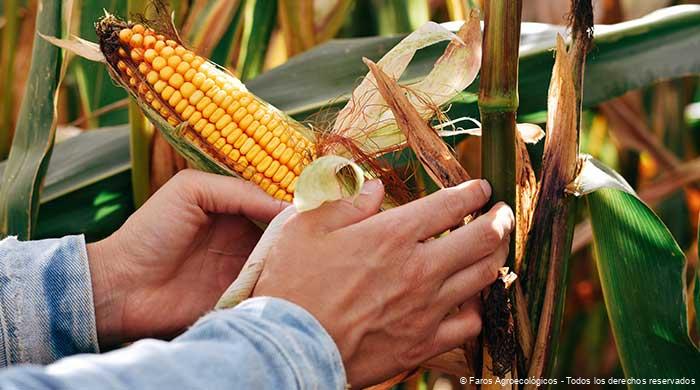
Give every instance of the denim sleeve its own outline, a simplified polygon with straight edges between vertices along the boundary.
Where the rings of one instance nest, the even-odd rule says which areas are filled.
[[[69,355],[98,351],[91,281],[83,236],[68,236],[64,238],[22,242],[13,237],[8,237],[0,241],[0,367],[23,363],[47,364]]]
[[[123,349],[100,355],[80,355],[63,359],[46,367],[28,366],[7,369],[0,373],[0,388],[9,389],[170,389],[345,389],[346,378],[340,355],[332,339],[316,319],[300,307],[286,301],[274,298],[263,297],[246,300],[235,308],[213,312],[199,320],[192,328],[171,342],[143,340]]]

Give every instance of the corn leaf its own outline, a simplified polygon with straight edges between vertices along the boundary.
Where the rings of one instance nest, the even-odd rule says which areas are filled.
[[[583,172],[579,180],[586,182],[590,178],[598,184],[588,186],[586,199],[591,217],[597,266],[606,305],[622,366],[627,378],[697,378],[700,362],[700,353],[690,338],[687,317],[687,304],[685,276],[687,262],[684,254],[669,231],[656,214],[633,193],[620,189],[630,187],[625,183],[620,183],[620,177],[608,174],[603,170]]]
[[[238,56],[238,60],[236,68],[241,80],[244,82],[254,78],[262,72],[262,70],[271,34],[276,22],[277,10],[276,1],[270,0],[245,0],[243,16],[243,29]]]
[[[92,128],[122,124],[128,121],[128,114],[126,109],[115,110],[96,117],[92,113],[98,109],[123,99],[127,96],[124,90],[115,85],[106,71],[104,64],[95,62],[76,56],[71,62],[69,71],[76,80],[82,112],[87,118],[87,127]],[[79,27],[76,32],[80,37],[89,41],[97,42],[94,24],[97,19],[104,15],[104,9],[126,17],[127,13],[126,0],[112,0],[97,2],[93,1],[79,0],[76,4],[74,18],[79,21]]]
[[[39,222],[33,238],[44,238],[83,233],[89,241],[103,238],[118,228],[133,210],[131,198],[129,142],[129,130],[127,125],[90,131],[57,144],[51,156],[40,198],[41,204],[39,215]],[[0,176],[5,170],[8,163],[0,163]]]
[[[659,80],[700,73],[700,40],[696,39],[700,31],[700,5],[686,5],[673,7],[646,17],[610,27],[597,26],[593,51],[587,61],[583,105],[590,107],[634,89],[649,85]],[[302,117],[316,112],[330,105],[343,105],[348,99],[359,78],[367,72],[360,59],[364,56],[376,61],[403,38],[394,36],[334,40],[295,57],[283,65],[264,74],[247,84],[251,91],[289,114]],[[521,57],[519,69],[520,115],[546,110],[547,91],[554,59],[551,52],[556,34],[560,29],[539,24],[524,23],[522,28]],[[445,44],[437,44],[419,51],[402,77],[404,84],[422,79],[445,49]],[[479,111],[473,98],[464,102],[456,102],[449,113],[451,117],[467,116],[476,117]],[[460,24],[447,24],[452,31],[456,31]],[[468,91],[475,92],[479,82],[474,82]]]
[[[60,49],[36,35],[34,41],[30,74],[23,100],[12,146],[3,178],[3,183],[0,192],[0,235],[16,235],[22,240],[30,239],[37,219],[39,204],[39,194],[52,150],[57,119],[56,112],[56,103],[58,88],[62,73],[63,56]],[[39,4],[36,24],[41,33],[50,36],[65,36],[66,31],[62,31],[62,18],[63,2],[59,0],[42,0]]]
[[[430,20],[430,8],[427,0],[372,0],[376,14],[378,30],[380,35],[389,35],[409,32],[415,30],[423,24]]]
[[[209,55],[220,42],[221,38],[226,34],[233,20],[240,5],[241,0],[218,1],[214,0],[197,0],[193,4],[189,15],[182,29],[182,35],[190,46],[194,48],[197,53],[209,57]]]

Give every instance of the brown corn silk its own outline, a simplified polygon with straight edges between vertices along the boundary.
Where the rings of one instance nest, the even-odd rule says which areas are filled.
[[[276,198],[292,201],[296,183],[301,172],[315,157],[314,135],[310,130],[249,92],[239,80],[228,72],[184,47],[177,36],[166,36],[141,23],[124,22],[111,15],[107,15],[95,24],[101,50],[106,58],[110,74],[143,104],[147,104],[173,126],[184,125],[182,135],[243,178],[251,181]]]

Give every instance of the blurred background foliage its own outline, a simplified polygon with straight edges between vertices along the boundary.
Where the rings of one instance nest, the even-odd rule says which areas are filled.
[[[366,70],[360,60],[363,55],[376,60],[405,34],[429,20],[444,22],[462,19],[469,6],[479,6],[479,0],[169,0],[177,24],[185,41],[199,53],[232,70],[256,93],[296,117],[323,127],[335,106],[342,102]],[[92,241],[109,235],[154,191],[186,164],[129,104],[126,93],[112,82],[102,65],[79,58],[70,59],[57,98],[55,145],[43,186],[38,221],[30,235],[31,239],[83,233]],[[700,90],[697,75],[665,80],[629,90],[593,71],[597,88],[585,106],[582,133],[582,152],[589,153],[619,171],[662,218],[688,257],[690,290],[698,263],[697,235],[700,204]],[[558,376],[623,377],[593,261],[591,225],[582,214],[574,238],[567,302],[555,372]],[[16,125],[20,122],[20,105],[29,81],[38,0],[4,0],[0,9],[0,160],[7,158]],[[541,23],[524,28],[522,42],[520,122],[545,123],[545,99],[552,61],[546,49],[554,43],[554,33],[562,30],[569,7],[569,0],[524,0],[523,21]],[[96,41],[93,24],[105,9],[118,15],[149,14],[147,3],[126,0],[72,1],[71,31],[88,40]],[[694,1],[648,0],[600,0],[596,2],[596,24],[614,24],[639,17],[661,8]],[[426,370],[400,386],[406,389],[440,389],[461,388],[456,379]],[[461,162],[473,176],[479,176],[479,138],[450,139]],[[421,50],[406,74],[408,79],[424,74],[442,48]],[[477,115],[473,88],[455,100],[450,116]],[[614,57],[635,57],[635,53],[619,49],[613,50],[601,43],[590,55],[592,61],[603,61],[608,49]],[[413,185],[428,192],[432,184],[421,173],[410,178]],[[677,24],[679,36],[667,35],[680,41],[690,27]],[[398,156],[395,164],[411,164],[410,156]],[[633,48],[637,53],[645,51],[646,40]],[[541,154],[541,145],[530,148],[534,156]],[[2,163],[0,172],[6,171],[8,164]]]

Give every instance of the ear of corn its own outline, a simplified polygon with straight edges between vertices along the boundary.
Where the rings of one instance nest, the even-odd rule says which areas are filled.
[[[310,132],[300,124],[250,93],[238,79],[175,41],[140,24],[128,24],[108,15],[96,25],[102,49],[114,75],[143,103],[147,104],[172,126],[183,126],[185,137],[245,179],[252,181],[274,197],[288,201],[292,200],[298,177],[303,169],[314,158],[315,150]]]

